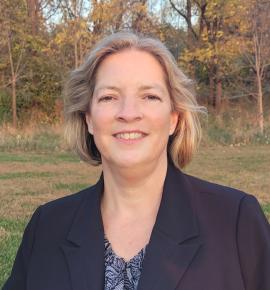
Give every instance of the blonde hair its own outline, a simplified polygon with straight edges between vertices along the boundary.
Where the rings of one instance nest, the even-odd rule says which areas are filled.
[[[65,95],[65,136],[70,146],[79,156],[83,160],[95,166],[101,164],[101,155],[95,144],[93,136],[88,131],[85,117],[85,113],[89,111],[96,80],[96,73],[101,62],[108,56],[117,52],[128,49],[134,49],[150,53],[153,56],[158,60],[164,71],[169,93],[171,98],[172,110],[179,113],[179,119],[174,134],[170,136],[167,149],[168,154],[175,166],[180,169],[186,166],[191,160],[193,155],[199,144],[201,137],[201,127],[198,115],[199,111],[205,113],[206,109],[198,104],[195,97],[193,87],[193,83],[178,67],[174,58],[167,48],[159,40],[142,36],[129,32],[119,32],[106,37],[95,46],[87,57],[84,63],[78,68],[71,72],[66,84]]]

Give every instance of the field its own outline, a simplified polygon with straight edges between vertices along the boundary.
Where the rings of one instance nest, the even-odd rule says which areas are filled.
[[[46,202],[77,191],[94,183],[97,179],[100,172],[100,168],[93,168],[79,161],[77,157],[66,152],[39,153],[35,152],[0,152],[0,198],[1,202],[0,207],[0,289],[8,276],[25,226],[34,210],[37,206]],[[185,170],[187,173],[215,182],[237,188],[255,195],[261,204],[265,213],[270,221],[270,145],[226,146],[217,145],[212,147],[202,147],[191,164]]]

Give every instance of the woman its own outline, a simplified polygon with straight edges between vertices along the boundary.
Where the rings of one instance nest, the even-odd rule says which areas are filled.
[[[67,125],[66,132],[69,142],[83,160],[94,165],[102,164],[102,173],[97,184],[78,193],[48,203],[39,207],[34,214],[26,229],[10,276],[3,289],[8,290],[101,290],[124,289],[153,290],[270,290],[270,232],[269,225],[255,197],[235,189],[207,182],[183,173],[180,169],[189,163],[200,138],[198,113],[204,111],[197,103],[191,89],[190,82],[179,69],[169,51],[157,40],[137,36],[131,33],[117,33],[106,38],[97,44],[83,64],[71,74],[67,89],[66,114]]]

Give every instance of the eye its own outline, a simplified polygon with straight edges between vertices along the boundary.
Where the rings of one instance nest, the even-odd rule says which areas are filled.
[[[111,96],[102,96],[104,97],[100,97],[98,100],[98,102],[107,102],[112,100],[114,98]]]
[[[145,97],[146,98],[150,100],[157,100],[161,101],[161,98],[155,95],[150,94]]]

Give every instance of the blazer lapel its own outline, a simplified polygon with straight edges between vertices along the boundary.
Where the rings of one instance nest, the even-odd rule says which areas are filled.
[[[194,208],[192,206],[192,195],[193,189],[182,172],[175,168],[169,159],[160,207],[143,262],[143,268],[137,290],[175,290],[199,249],[202,243],[199,236],[199,232]],[[68,264],[73,290],[104,290],[104,232],[100,208],[100,203],[104,185],[103,174],[101,174],[99,181],[92,187],[87,192],[78,210],[70,229],[66,242],[61,246]]]
[[[150,241],[146,249],[141,276],[139,281],[138,290],[148,290],[152,289],[159,290],[173,290],[177,287],[199,249],[202,244],[199,236],[199,232],[194,208],[192,206],[192,189],[186,178],[182,172],[175,168],[171,161],[169,161],[164,185],[162,198],[156,221],[151,236]]]
[[[73,222],[67,238],[67,242],[61,246],[68,264],[71,280],[73,290],[104,290],[104,233],[100,208],[100,200],[103,189],[103,174],[101,174],[99,181],[92,187],[87,192],[78,210]]]

